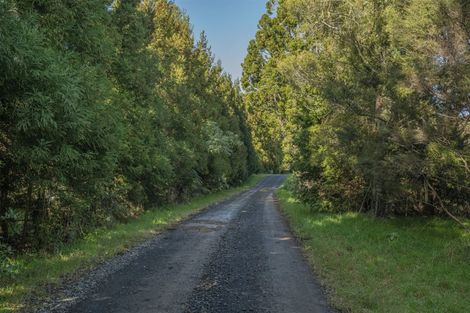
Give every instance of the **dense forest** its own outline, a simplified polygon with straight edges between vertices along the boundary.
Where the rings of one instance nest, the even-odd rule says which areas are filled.
[[[249,44],[241,81],[234,81],[214,59],[204,32],[195,40],[188,17],[171,0],[96,0],[92,1],[2,0],[0,6],[0,245],[18,250],[53,249],[63,243],[75,240],[95,228],[129,220],[146,210],[238,184],[254,172],[293,172],[296,194],[316,210],[372,212],[376,215],[446,215],[456,219],[470,214],[470,4],[463,0],[330,1],[310,0],[269,0],[255,37]]]
[[[252,132],[254,146],[265,169],[273,171],[291,170],[295,175],[295,189],[302,199],[318,210],[339,211],[349,210],[371,212],[378,216],[393,214],[406,215],[444,215],[452,217],[470,216],[470,2],[462,0],[373,0],[369,1],[275,0],[268,2],[267,11],[260,20],[256,37],[251,41],[243,67],[244,106]]]
[[[187,16],[170,0],[95,0],[91,1],[19,0],[1,0],[0,5],[0,218],[1,249],[7,246],[20,250],[52,249],[61,244],[82,236],[94,228],[128,220],[153,207],[185,200],[196,194],[201,194],[235,185],[246,179],[258,166],[242,107],[242,97],[239,87],[214,59],[204,33],[195,41]]]

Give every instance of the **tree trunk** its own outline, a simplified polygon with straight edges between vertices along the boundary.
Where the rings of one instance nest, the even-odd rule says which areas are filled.
[[[37,200],[31,215],[32,230],[34,235],[34,239],[38,248],[44,248],[44,234],[42,230],[45,213],[46,207],[46,194],[45,190],[39,190]]]
[[[25,246],[29,241],[29,235],[31,234],[30,221],[33,213],[32,213],[34,209],[33,206],[33,185],[31,182],[28,184],[27,197],[27,210],[25,213],[23,224],[22,233],[22,242]]]
[[[5,183],[0,188],[0,233],[4,242],[9,242],[9,236],[8,221],[3,218],[7,212],[8,206],[8,191]]]
[[[3,242],[9,242],[10,240],[9,232],[8,221],[2,218],[6,215],[9,205],[8,201],[9,189],[9,174],[10,176],[9,163],[4,164],[3,170],[0,174],[2,176],[0,182],[0,232]]]

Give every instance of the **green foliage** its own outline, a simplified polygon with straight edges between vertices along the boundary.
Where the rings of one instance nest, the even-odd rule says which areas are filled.
[[[376,215],[399,214],[443,214],[470,215],[470,200],[469,90],[470,65],[469,28],[465,20],[470,8],[461,1],[414,0],[410,1],[332,1],[280,0],[270,7],[267,14],[261,18],[256,38],[250,45],[244,67],[245,104],[249,121],[253,124],[253,140],[265,167],[275,169],[288,167],[298,175],[297,190],[302,199],[322,209],[340,210],[373,211]]]
[[[326,213],[312,212],[311,207],[300,202],[293,193],[285,189],[280,189],[277,193],[281,207],[288,219],[292,228],[303,244],[305,253],[321,280],[328,287],[331,304],[340,311],[353,313],[366,312],[386,313],[391,312],[461,312],[467,310],[470,300],[467,296],[470,276],[470,237],[460,226],[447,219],[435,217],[398,217],[385,219],[355,212],[335,213]]]
[[[244,116],[241,112],[241,96],[237,86],[214,60],[204,35],[195,43],[188,19],[173,2],[164,0],[132,1],[57,1],[53,0],[25,1],[0,1],[0,72],[0,242],[18,250],[57,249],[61,244],[81,237],[95,228],[129,220],[142,213],[147,207],[180,201],[194,195],[222,189],[243,182],[256,168],[256,159],[249,155],[253,151]]]
[[[31,303],[31,293],[39,299],[48,297],[47,291],[52,286],[57,286],[63,283],[64,277],[75,277],[78,271],[93,267],[102,262],[119,254],[124,253],[134,246],[177,223],[207,206],[217,203],[236,194],[254,187],[264,175],[252,175],[240,186],[209,194],[195,197],[186,203],[166,205],[162,207],[149,209],[138,217],[128,222],[96,229],[72,243],[63,246],[53,253],[39,253],[29,254],[13,257],[13,250],[4,245],[0,245],[0,312],[12,312],[26,310],[33,311],[37,308],[32,305],[40,305],[40,303]]]

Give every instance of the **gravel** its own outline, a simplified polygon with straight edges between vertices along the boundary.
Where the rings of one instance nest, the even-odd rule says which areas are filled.
[[[262,180],[257,186],[228,200],[207,209],[174,228],[154,237],[137,247],[102,264],[88,273],[83,273],[83,278],[71,281],[68,286],[55,289],[53,297],[36,312],[67,313],[122,313],[126,312],[145,313],[163,312],[168,313],[257,312],[330,313],[324,292],[319,286],[302,256],[296,241],[289,232],[278,211],[272,192],[284,181],[284,175],[271,175]]]

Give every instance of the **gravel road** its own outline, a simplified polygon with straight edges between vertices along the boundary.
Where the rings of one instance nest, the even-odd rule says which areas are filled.
[[[284,179],[284,175],[272,175],[265,178],[254,188],[204,211],[178,226],[159,235],[133,250],[102,265],[78,282],[57,293],[55,299],[39,312],[100,313],[112,312],[117,313],[148,313],[163,312],[167,313],[242,312],[324,313],[329,312],[324,293],[315,280],[302,256],[296,241],[290,233],[277,209],[273,193]]]

